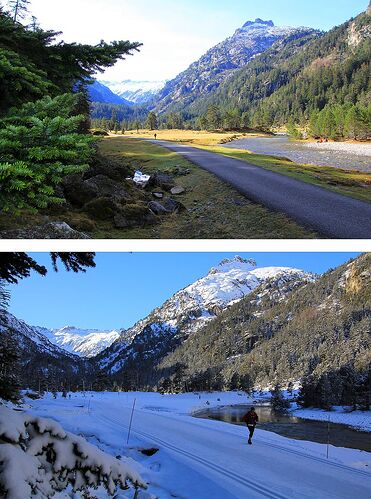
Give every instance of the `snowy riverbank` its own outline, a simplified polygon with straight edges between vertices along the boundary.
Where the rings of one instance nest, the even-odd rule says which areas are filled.
[[[305,441],[294,440],[257,428],[252,446],[247,446],[246,427],[215,421],[195,418],[190,415],[193,411],[221,405],[247,404],[256,403],[260,397],[249,398],[243,393],[233,392],[168,395],[141,393],[73,393],[71,399],[57,398],[47,395],[41,400],[27,400],[28,410],[34,414],[55,419],[67,430],[82,435],[91,442],[112,455],[122,455],[130,457],[139,463],[138,471],[149,484],[148,492],[162,499],[177,497],[200,499],[212,497],[216,499],[272,497],[315,498],[348,497],[351,493],[359,498],[368,497],[366,482],[370,479],[371,455],[363,451],[329,446],[329,459],[326,458],[326,445]],[[128,428],[134,400],[136,400],[131,437],[127,445]],[[151,448],[160,449],[152,456],[145,456],[139,450]],[[128,497],[123,491],[118,497]]]
[[[336,424],[343,424],[361,431],[371,432],[371,411],[355,411],[349,412],[349,408],[335,407],[331,411],[327,411],[320,409],[297,409],[292,411],[292,415],[301,418],[319,421],[329,421]]]

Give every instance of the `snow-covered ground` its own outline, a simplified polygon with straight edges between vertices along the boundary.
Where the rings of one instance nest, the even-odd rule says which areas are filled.
[[[371,412],[356,411],[348,412],[347,408],[339,407],[334,407],[331,411],[327,411],[320,409],[297,409],[292,412],[292,415],[302,418],[320,421],[326,421],[330,420],[331,423],[342,424],[352,427],[358,430],[371,432]]]
[[[211,420],[192,418],[191,413],[196,410],[219,405],[251,403],[247,396],[236,392],[165,395],[154,393],[131,393],[100,393],[72,394],[71,400],[58,397],[55,401],[49,394],[42,400],[30,401],[29,411],[38,415],[55,419],[68,431],[85,436],[88,440],[110,454],[128,456],[140,462],[142,467],[138,471],[149,484],[148,492],[159,498],[179,497],[197,499],[262,498],[344,498],[355,497],[359,499],[370,497],[371,471],[371,454],[363,451],[329,446],[329,459],[326,458],[326,445],[289,439],[257,428],[252,446],[247,445],[247,432],[245,427]],[[131,437],[127,445],[128,429],[134,399],[136,400]],[[147,457],[139,451],[153,447],[159,449],[154,455]],[[127,497],[124,492],[119,497]]]

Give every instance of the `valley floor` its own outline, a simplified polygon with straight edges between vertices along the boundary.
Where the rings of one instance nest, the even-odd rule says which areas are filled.
[[[209,498],[307,498],[341,498],[356,497],[360,499],[369,497],[371,457],[367,452],[330,446],[328,459],[326,459],[326,445],[288,439],[267,431],[256,429],[253,446],[247,446],[247,431],[245,427],[214,421],[194,418],[189,414],[198,409],[220,405],[242,404],[252,402],[245,395],[237,392],[171,395],[163,395],[156,393],[99,393],[73,394],[71,399],[58,397],[55,401],[49,394],[43,400],[29,401],[31,412],[60,422],[65,429],[84,436],[90,441],[111,454],[129,456],[139,462],[138,470],[149,484],[148,491],[138,497],[158,497],[162,499],[173,497],[198,499]],[[127,445],[127,434],[134,398],[136,402],[131,435]],[[144,456],[139,449],[155,448],[160,449],[150,457]],[[98,497],[106,497],[98,492],[93,493]],[[123,492],[116,497],[129,497]]]

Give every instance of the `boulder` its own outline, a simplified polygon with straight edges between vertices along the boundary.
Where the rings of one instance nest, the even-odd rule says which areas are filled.
[[[84,212],[88,213],[90,217],[96,220],[108,220],[112,219],[117,211],[119,211],[119,208],[115,201],[110,198],[106,197],[99,197],[92,200],[85,204],[83,208]]]
[[[152,192],[153,197],[155,197],[157,199],[162,199],[164,196],[165,195],[161,192]]]
[[[90,178],[101,174],[107,176],[113,180],[121,182],[128,176],[132,175],[132,168],[128,165],[120,161],[115,158],[108,156],[102,156],[98,153],[94,158],[93,162],[89,168],[89,169],[84,172],[83,176],[83,180],[86,180]]]
[[[0,239],[90,239],[90,237],[84,233],[72,229],[67,223],[55,221],[57,222],[50,222],[42,225],[29,228],[11,230],[0,232]]]
[[[158,219],[152,211],[146,205],[137,203],[139,204],[127,204],[122,207],[114,218],[114,222],[116,226],[121,228],[151,225],[158,223]]]
[[[128,228],[130,225],[127,219],[121,212],[114,214],[114,226],[117,228],[121,229]]]
[[[181,212],[186,210],[186,207],[181,203],[171,198],[167,198],[163,203],[163,207],[169,212]]]
[[[176,195],[177,195],[181,194],[185,192],[185,189],[183,187],[179,186],[176,186],[174,187],[170,190],[171,194]]]
[[[175,183],[173,179],[170,175],[164,173],[158,172],[156,172],[156,173],[152,175],[148,183],[149,186],[153,186],[161,188],[162,190],[169,191],[175,186]]]
[[[120,183],[116,181],[105,175],[100,175],[95,176],[83,181],[84,186],[90,189],[96,193],[96,197],[109,197],[117,201],[126,200],[131,198],[124,186]]]
[[[95,187],[84,183],[82,176],[78,174],[74,174],[66,177],[63,181],[61,185],[63,189],[64,195],[65,198],[74,205],[81,207],[86,203],[93,199],[97,196],[97,193]]]
[[[154,201],[152,201],[148,203],[148,206],[151,211],[157,215],[159,215],[169,213],[169,211],[163,206],[158,202]]]
[[[109,176],[101,174],[87,178],[87,179],[80,175],[76,174],[74,175],[70,175],[64,179],[62,186],[64,195],[65,198],[74,205],[81,207],[96,198],[103,197],[109,197],[118,201],[130,199],[130,195],[124,185],[120,182],[109,177]]]

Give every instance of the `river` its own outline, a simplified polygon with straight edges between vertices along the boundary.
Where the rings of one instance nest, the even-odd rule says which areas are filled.
[[[279,135],[267,137],[253,137],[241,139],[223,145],[223,147],[234,149],[245,149],[255,153],[285,157],[297,163],[336,167],[351,170],[358,170],[366,172],[371,172],[371,145],[364,143],[357,144],[351,143],[314,143],[291,140],[285,135]]]
[[[269,404],[254,405],[259,418],[259,423],[258,428],[276,433],[286,437],[298,440],[304,440],[321,443],[327,443],[328,437],[328,422],[309,420],[296,417],[289,414],[279,414],[273,411]],[[330,438],[330,444],[339,447],[344,447],[358,449],[371,452],[371,433],[367,432],[357,431],[345,425],[332,423],[330,422],[329,432]],[[242,405],[234,405],[232,406],[226,406],[210,408],[194,413],[195,417],[207,419],[213,419],[233,424],[243,425],[245,424],[242,420],[243,415],[247,412],[250,406]]]

